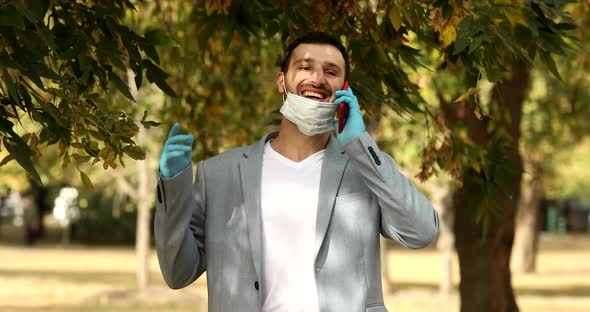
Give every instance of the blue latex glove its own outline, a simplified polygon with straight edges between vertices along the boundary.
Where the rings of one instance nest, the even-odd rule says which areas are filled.
[[[345,145],[365,132],[365,128],[357,98],[353,93],[351,88],[348,86],[347,90],[339,90],[335,92],[337,98],[333,103],[338,107],[340,103],[344,102],[348,105],[349,113],[342,132],[338,134],[338,121],[334,122],[334,127],[336,130],[336,136],[339,142],[343,145]]]
[[[180,126],[178,122],[176,122],[171,129],[165,144],[159,160],[160,167],[160,171],[163,177],[168,178],[174,177],[191,164],[191,160],[193,136],[190,134],[184,135],[178,134]]]

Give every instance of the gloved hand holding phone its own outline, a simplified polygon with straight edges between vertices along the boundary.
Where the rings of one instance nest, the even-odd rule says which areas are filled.
[[[334,103],[338,108],[342,102],[347,106],[348,113],[345,120],[342,129],[339,129],[339,123],[337,120],[334,124],[334,128],[336,129],[336,136],[339,142],[343,145],[345,145],[365,132],[365,128],[357,98],[353,93],[351,88],[347,86],[346,90],[339,90],[335,92],[336,97],[337,97]],[[338,116],[338,118],[343,118],[343,116]]]
[[[183,135],[178,133],[180,127],[178,122],[176,122],[171,129],[161,154],[159,162],[161,175],[165,178],[171,178],[175,176],[191,164],[191,160],[193,136],[190,134]]]

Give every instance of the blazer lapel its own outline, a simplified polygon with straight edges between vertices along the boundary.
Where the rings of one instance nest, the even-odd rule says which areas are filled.
[[[264,146],[269,139],[276,137],[276,133],[270,133],[253,145],[243,153],[243,157],[240,161],[240,171],[243,194],[243,198],[247,220],[249,241],[255,269],[259,280],[261,280],[262,274],[261,268],[263,257],[262,259],[261,208],[261,187],[262,165]]]
[[[326,151],[322,166],[316,223],[315,259],[316,264],[318,260],[318,255],[321,249],[333,211],[336,196],[341,183],[342,177],[349,157],[345,155],[341,144],[331,135]]]

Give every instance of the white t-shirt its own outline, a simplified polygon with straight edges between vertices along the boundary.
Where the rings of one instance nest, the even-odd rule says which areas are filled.
[[[263,244],[263,312],[319,312],[314,271],[316,220],[322,162],[324,155],[324,149],[299,162],[292,161],[273,150],[269,141],[265,146],[263,158],[261,190],[261,205]]]

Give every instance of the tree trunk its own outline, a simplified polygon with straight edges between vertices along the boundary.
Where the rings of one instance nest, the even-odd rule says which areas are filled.
[[[137,208],[138,210],[136,228],[136,253],[138,261],[137,278],[137,284],[140,291],[147,289],[149,281],[150,240],[150,216],[151,212],[150,210],[153,200],[151,200],[150,191],[154,189],[149,180],[151,176],[149,165],[150,158],[148,153],[143,161],[137,161],[138,183],[138,191]],[[141,128],[138,134],[138,143],[145,148],[147,139],[146,136],[146,128]]]
[[[523,273],[532,273],[536,271],[536,258],[537,254],[539,237],[538,218],[539,211],[543,195],[543,170],[541,166],[529,162],[525,162],[525,169],[531,176],[531,180],[522,183],[522,192],[517,215],[517,219],[515,239],[513,250],[514,254],[513,265],[514,272]]]
[[[461,312],[510,312],[518,310],[511,282],[510,260],[514,234],[515,215],[516,207],[515,202],[520,194],[521,171],[515,170],[510,177],[513,186],[518,186],[513,189],[513,200],[502,191],[497,191],[495,196],[488,198],[494,202],[493,212],[488,210],[487,222],[476,222],[474,211],[477,207],[468,204],[468,198],[479,195],[468,193],[468,186],[474,186],[474,182],[466,178],[462,179],[463,185],[453,193],[455,245],[459,257],[461,308]],[[485,117],[480,121],[474,114],[477,105],[471,100],[445,105],[443,111],[449,122],[455,126],[462,124],[466,126],[470,141],[484,149],[489,143],[503,139],[502,155],[519,169],[523,165],[519,152],[520,126],[523,104],[529,80],[529,70],[525,64],[519,62],[512,65],[512,76],[493,87],[492,96],[496,106],[490,106],[498,111],[492,111],[493,119]],[[466,174],[473,174],[476,169],[467,169]],[[503,134],[508,134],[508,138]]]
[[[138,212],[136,226],[136,254],[138,263],[136,279],[138,288],[140,292],[147,289],[149,281],[150,243],[150,220],[151,208],[153,201],[153,196],[149,196],[154,188],[150,180],[151,174],[149,163],[151,161],[148,152],[145,159],[141,161],[136,161],[137,167],[137,178],[138,182],[136,194],[130,194],[137,204]],[[134,75],[132,71],[128,69],[127,74],[128,85],[136,103],[140,103],[141,99],[134,79]],[[147,144],[147,138],[146,129],[141,127],[137,136],[138,145],[145,148]],[[137,119],[141,118],[143,112],[138,108]]]
[[[441,271],[441,278],[439,286],[440,294],[445,297],[449,297],[453,289],[453,283],[452,278],[453,274],[452,267],[455,242],[455,237],[453,231],[453,225],[454,213],[452,203],[452,193],[450,189],[440,202],[439,209],[440,221],[439,234],[437,243],[437,247],[440,251],[442,264]]]
[[[455,212],[454,228],[456,240],[455,244],[459,258],[460,278],[461,312],[479,311],[483,312],[518,311],[511,283],[511,274],[509,265],[514,229],[514,207],[508,198],[504,195],[500,195],[501,199],[497,208],[500,211],[489,228],[489,234],[494,237],[482,239],[482,225],[475,222],[471,210],[467,205],[463,188],[454,193],[453,199]]]
[[[137,275],[137,284],[140,291],[144,290],[147,288],[149,281],[149,271],[150,249],[150,211],[149,200],[144,203],[140,203],[138,206],[137,227],[136,242],[136,253],[138,262]]]

